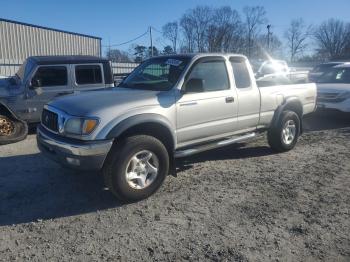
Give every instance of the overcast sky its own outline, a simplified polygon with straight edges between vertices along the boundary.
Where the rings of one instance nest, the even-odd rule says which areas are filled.
[[[285,31],[291,19],[301,17],[308,23],[316,24],[333,17],[350,22],[350,0],[244,0],[152,0],[134,0],[122,1],[90,0],[83,1],[77,0],[62,0],[56,1],[40,0],[2,0],[0,8],[0,18],[15,20],[70,31],[98,36],[103,38],[103,45],[122,43],[138,36],[145,32],[150,25],[160,30],[163,24],[179,19],[185,11],[198,5],[206,5],[214,7],[229,5],[240,12],[245,5],[261,5],[266,8],[267,14],[273,33],[282,38]],[[154,31],[155,45],[162,49],[165,44],[160,38],[160,33]],[[149,45],[149,39],[146,35],[136,43]],[[122,49],[127,50],[131,44],[118,47]]]

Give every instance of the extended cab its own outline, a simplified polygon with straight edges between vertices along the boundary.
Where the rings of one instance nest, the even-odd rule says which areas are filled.
[[[88,170],[101,170],[107,186],[114,195],[124,200],[134,201],[148,197],[159,188],[167,174],[174,172],[175,158],[184,157],[207,150],[251,139],[267,130],[269,144],[275,151],[282,152],[293,148],[302,132],[302,119],[304,115],[314,111],[316,103],[316,84],[292,84],[288,88],[284,86],[258,87],[248,60],[244,56],[232,54],[196,54],[155,57],[144,62],[137,68],[116,88],[93,93],[88,92],[57,99],[45,106],[37,135],[38,146],[44,154],[66,166]]]
[[[47,103],[51,100],[59,96],[90,90],[103,89],[114,85],[109,61],[98,57],[84,56],[34,56],[28,58],[22,65],[14,76],[6,78],[0,79],[0,144],[4,144],[19,141],[25,138],[27,134],[27,123],[39,123],[43,107]]]

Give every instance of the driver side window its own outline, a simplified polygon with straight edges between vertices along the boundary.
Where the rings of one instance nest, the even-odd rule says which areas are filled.
[[[32,83],[33,87],[44,87],[59,86],[63,86],[67,85],[67,68],[63,66],[43,66],[39,67],[34,76],[32,79]]]
[[[210,61],[206,61],[197,63],[192,69],[188,78],[189,80],[194,79],[201,79],[203,83],[203,92],[208,92],[215,91],[226,90],[230,88],[227,70],[224,60],[214,60]]]

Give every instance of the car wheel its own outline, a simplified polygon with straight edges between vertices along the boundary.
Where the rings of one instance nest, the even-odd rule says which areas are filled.
[[[166,148],[159,140],[153,137],[144,135],[137,135],[135,136],[127,137],[120,142],[115,144],[107,157],[103,170],[103,174],[106,185],[113,194],[119,199],[123,201],[130,202],[141,200],[148,197],[157,191],[162,184],[169,171],[169,156]]]
[[[2,114],[0,114],[0,145],[8,144],[17,142],[22,140],[26,138],[28,132],[28,128],[26,123],[21,121],[16,120],[12,118]]]
[[[300,134],[300,118],[295,112],[291,111],[284,111],[281,116],[279,122],[276,127],[271,128],[268,132],[268,143],[272,149],[278,152],[284,152],[293,149],[297,142]]]

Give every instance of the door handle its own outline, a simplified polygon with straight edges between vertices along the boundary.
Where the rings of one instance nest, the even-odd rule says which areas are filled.
[[[233,103],[234,101],[234,97],[226,97],[225,99],[226,103]]]
[[[199,104],[196,102],[186,102],[188,103],[185,102],[183,103],[181,103],[180,106],[191,106]]]

